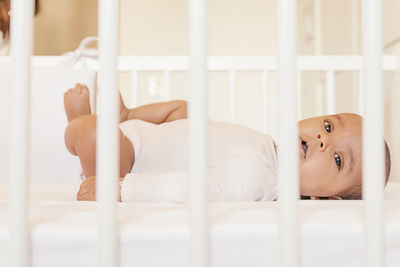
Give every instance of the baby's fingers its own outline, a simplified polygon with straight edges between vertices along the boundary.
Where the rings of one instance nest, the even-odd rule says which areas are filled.
[[[95,193],[93,192],[87,192],[81,193],[83,192],[78,192],[77,196],[77,200],[80,201],[92,201],[96,200],[95,197]]]
[[[96,192],[95,193],[95,188],[89,184],[82,184],[78,193],[77,194],[77,200],[95,200],[95,196]]]
[[[81,183],[80,188],[77,194],[77,200],[96,200],[96,181],[95,176],[92,176],[90,177]]]

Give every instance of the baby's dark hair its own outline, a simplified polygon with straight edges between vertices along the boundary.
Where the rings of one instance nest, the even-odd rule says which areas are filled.
[[[362,199],[362,181],[361,176],[360,178],[356,184],[347,191],[346,191],[342,197],[342,199],[353,200],[358,199]],[[386,141],[384,141],[385,147],[385,185],[387,184],[390,174],[391,166],[391,162],[390,151]]]

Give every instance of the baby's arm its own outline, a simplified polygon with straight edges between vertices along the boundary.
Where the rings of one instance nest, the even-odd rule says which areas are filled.
[[[127,116],[127,120],[133,119],[137,119],[149,122],[156,124],[160,124],[166,122],[187,118],[187,102],[183,100],[172,100],[174,101],[163,102],[151,104],[140,106],[136,108],[128,110]]]

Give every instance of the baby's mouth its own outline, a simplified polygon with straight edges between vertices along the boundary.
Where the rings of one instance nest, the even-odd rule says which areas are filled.
[[[302,141],[302,147],[304,151],[304,159],[306,157],[306,153],[308,148],[307,143],[304,141]]]

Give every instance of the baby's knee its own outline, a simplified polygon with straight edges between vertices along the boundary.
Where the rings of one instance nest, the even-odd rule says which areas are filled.
[[[77,155],[76,147],[82,144],[88,145],[91,143],[95,144],[96,136],[96,115],[89,115],[81,116],[71,121],[68,125],[65,131],[65,143],[68,150],[71,154]]]

